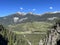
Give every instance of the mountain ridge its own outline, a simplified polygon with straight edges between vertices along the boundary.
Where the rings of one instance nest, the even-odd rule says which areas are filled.
[[[47,13],[46,13],[38,15],[31,12],[27,13],[23,13],[19,12],[18,13],[7,15],[9,16],[0,17],[0,24],[6,25],[15,24],[23,23],[36,21],[38,22],[43,21],[49,21],[49,19],[53,19],[55,17],[59,18],[60,16],[60,12],[58,12],[52,13],[54,12],[50,13],[51,12]]]

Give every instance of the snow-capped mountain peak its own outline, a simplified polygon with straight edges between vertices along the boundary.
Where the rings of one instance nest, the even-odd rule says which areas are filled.
[[[17,14],[22,15],[26,15],[26,13],[22,12],[17,12]]]

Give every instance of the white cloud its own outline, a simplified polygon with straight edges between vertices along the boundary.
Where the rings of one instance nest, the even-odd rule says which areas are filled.
[[[20,9],[21,10],[23,10],[22,6]]]
[[[49,7],[49,9],[53,9],[53,7]]]
[[[33,9],[34,12],[36,9]]]
[[[30,10],[29,8],[28,10]]]

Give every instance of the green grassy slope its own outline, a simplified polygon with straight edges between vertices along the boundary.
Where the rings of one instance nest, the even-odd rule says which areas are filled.
[[[40,40],[43,39],[44,42],[44,38],[46,38],[47,31],[48,31],[50,26],[52,26],[52,24],[51,23],[43,22],[26,22],[28,23],[24,23],[15,25],[10,25],[8,26],[8,30],[2,32],[5,32],[3,33],[5,37],[5,34],[8,39],[9,40],[8,45],[29,45],[29,41],[32,45],[38,45]]]
[[[15,25],[9,25],[9,29],[13,31],[21,32],[32,31],[47,31],[52,24],[51,23],[43,22],[26,22],[28,23],[24,23]]]
[[[17,39],[20,40],[22,38],[22,40],[25,40],[25,42],[29,43],[27,41],[31,42],[32,45],[38,45],[39,44],[39,42],[42,39],[46,38],[47,31],[49,30],[49,27],[51,27],[52,25],[51,23],[47,23],[47,22],[27,22],[27,23],[17,24],[17,25],[9,25],[9,28],[11,31],[18,35],[19,38]],[[25,37],[24,37],[25,34]],[[25,44],[25,43],[23,45]],[[22,44],[22,43],[21,43]]]

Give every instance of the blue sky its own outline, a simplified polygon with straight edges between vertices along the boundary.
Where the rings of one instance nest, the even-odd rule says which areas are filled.
[[[4,16],[18,12],[23,12],[27,13],[28,12],[32,12],[37,14],[41,14],[47,12],[49,12],[60,11],[60,0],[0,0],[0,16]]]

